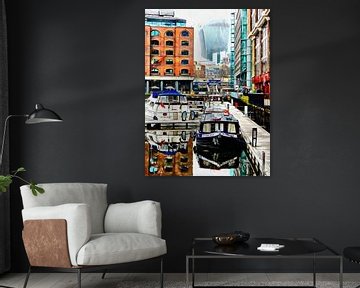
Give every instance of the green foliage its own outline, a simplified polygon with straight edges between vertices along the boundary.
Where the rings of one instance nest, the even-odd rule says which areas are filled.
[[[15,172],[16,175],[18,172],[24,172],[27,170],[23,167],[19,167]]]
[[[32,182],[31,182],[30,187],[31,190],[33,195],[36,196],[39,194],[37,193],[42,194],[45,192],[44,189],[36,185],[36,183]]]
[[[0,176],[0,191],[2,192],[6,192],[7,190],[7,189],[12,182],[12,178],[11,175],[5,175],[7,176],[1,175]]]
[[[35,182],[31,181],[30,182],[21,177],[16,174],[23,172],[27,170],[23,167],[21,167],[7,175],[0,175],[0,192],[6,192],[13,181],[13,178],[16,178],[29,185],[33,195],[36,196],[39,194],[43,194],[45,192],[43,188],[39,187]]]

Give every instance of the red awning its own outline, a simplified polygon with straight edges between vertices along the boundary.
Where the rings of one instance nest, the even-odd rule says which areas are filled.
[[[255,76],[252,78],[252,82],[255,84],[260,83],[269,82],[270,80],[270,74],[269,72],[267,73],[263,73],[265,74]]]

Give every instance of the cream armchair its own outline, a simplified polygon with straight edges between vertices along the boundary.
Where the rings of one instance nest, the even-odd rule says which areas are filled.
[[[160,286],[163,287],[163,263],[162,256],[167,253],[166,241],[161,238],[161,211],[159,203],[148,200],[134,203],[108,204],[106,192],[107,184],[81,183],[55,183],[38,185],[45,189],[45,193],[34,197],[28,185],[20,187],[24,208],[22,212],[24,226],[23,233],[23,239],[25,248],[30,264],[27,276],[23,287],[26,287],[31,271],[39,267],[53,268],[62,271],[76,272],[78,276],[78,287],[81,288],[81,272],[99,270],[106,270],[122,263],[144,260],[156,257],[160,257]]]

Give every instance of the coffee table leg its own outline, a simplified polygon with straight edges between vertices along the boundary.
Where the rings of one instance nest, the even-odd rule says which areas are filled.
[[[195,258],[192,258],[192,287],[196,286],[195,285],[195,266],[194,268],[195,264]]]
[[[340,266],[339,281],[339,287],[342,288],[343,288],[343,259],[344,258],[340,257]]]
[[[186,256],[186,288],[189,288],[189,258],[190,257]]]
[[[195,274],[194,267],[195,259],[192,257],[186,256],[186,288],[190,287],[189,284],[189,269],[190,263],[191,261],[192,271],[192,283],[191,287],[194,287],[195,279]]]
[[[316,257],[314,253],[313,262],[313,286],[316,287]]]

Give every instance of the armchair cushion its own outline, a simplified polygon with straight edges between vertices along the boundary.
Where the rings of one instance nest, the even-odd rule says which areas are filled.
[[[130,203],[125,203],[113,204],[109,205],[108,209],[105,216],[104,228],[106,233],[119,233],[123,232],[130,233],[139,233],[148,234],[156,236],[161,237],[161,212],[160,203],[154,201],[148,200],[138,202]]]
[[[105,233],[92,235],[90,239],[80,250],[77,257],[77,265],[104,265],[122,263],[143,260],[155,257],[160,256],[166,253],[166,241],[155,236],[137,233]]]
[[[89,183],[48,183],[46,184],[39,184],[40,187],[44,188],[45,193],[34,197],[31,192],[29,185],[20,186],[24,209],[29,208],[43,206],[53,206],[70,203],[83,203],[88,204],[90,212],[92,227],[92,233],[104,233],[104,227],[103,223],[106,210],[108,205],[107,202],[107,184]]]
[[[71,263],[73,266],[77,265],[76,256],[80,248],[90,239],[91,231],[91,225],[90,214],[88,205],[84,204],[63,204],[65,205],[51,206],[35,207],[22,210],[23,221],[29,220],[50,219],[65,219],[67,224],[67,233],[68,245]]]

